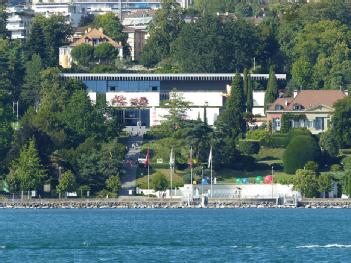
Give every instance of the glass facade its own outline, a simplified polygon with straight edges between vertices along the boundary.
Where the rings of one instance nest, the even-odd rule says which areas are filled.
[[[140,92],[159,91],[160,89],[160,81],[134,81],[126,80],[128,81],[108,80],[84,80],[83,82],[87,87],[88,92],[90,92],[105,93],[110,91],[119,92]]]

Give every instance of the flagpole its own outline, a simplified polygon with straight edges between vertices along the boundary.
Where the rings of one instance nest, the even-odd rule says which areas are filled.
[[[190,153],[190,159],[189,163],[191,170],[191,198],[193,195],[193,173],[192,158],[192,148],[191,146]]]
[[[149,167],[150,169],[149,163],[148,161],[148,196],[149,198],[150,188],[150,170]]]
[[[146,160],[147,163],[148,175],[147,179],[148,177],[148,197],[150,197],[149,193],[150,195],[150,171],[149,167],[150,168],[149,164],[150,160],[149,162],[150,156],[150,150],[148,146]]]
[[[213,174],[212,169],[213,171],[212,166],[212,159],[211,162],[211,169],[210,167],[211,171],[211,199],[213,196]]]

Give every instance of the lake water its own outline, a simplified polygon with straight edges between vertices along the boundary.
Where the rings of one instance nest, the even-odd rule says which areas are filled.
[[[143,262],[337,262],[351,262],[351,210],[337,209],[333,210],[291,209],[284,210],[272,209],[225,209],[133,210],[116,209],[48,210],[39,210],[21,209],[13,210],[1,209],[0,214],[0,262]]]

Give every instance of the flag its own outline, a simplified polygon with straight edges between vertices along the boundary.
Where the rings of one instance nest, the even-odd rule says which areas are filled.
[[[209,155],[208,164],[208,168],[210,168],[212,163],[212,145],[210,151]]]
[[[193,164],[192,153],[193,155],[192,151],[192,147],[191,146],[190,151],[189,164],[190,170],[192,168]]]
[[[144,164],[146,168],[149,164],[150,158],[150,150],[148,146],[147,151],[147,153],[146,158]]]
[[[174,159],[173,152],[173,148],[171,148],[170,158],[169,165],[170,163],[170,167],[171,169],[174,165],[175,160]]]

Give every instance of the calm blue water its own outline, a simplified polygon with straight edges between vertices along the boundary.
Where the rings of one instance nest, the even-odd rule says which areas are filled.
[[[297,209],[285,210],[263,209],[239,209],[147,210],[60,210],[28,210],[24,209],[12,210],[2,209],[0,213],[0,262],[332,262],[351,262],[351,210],[317,210]]]

